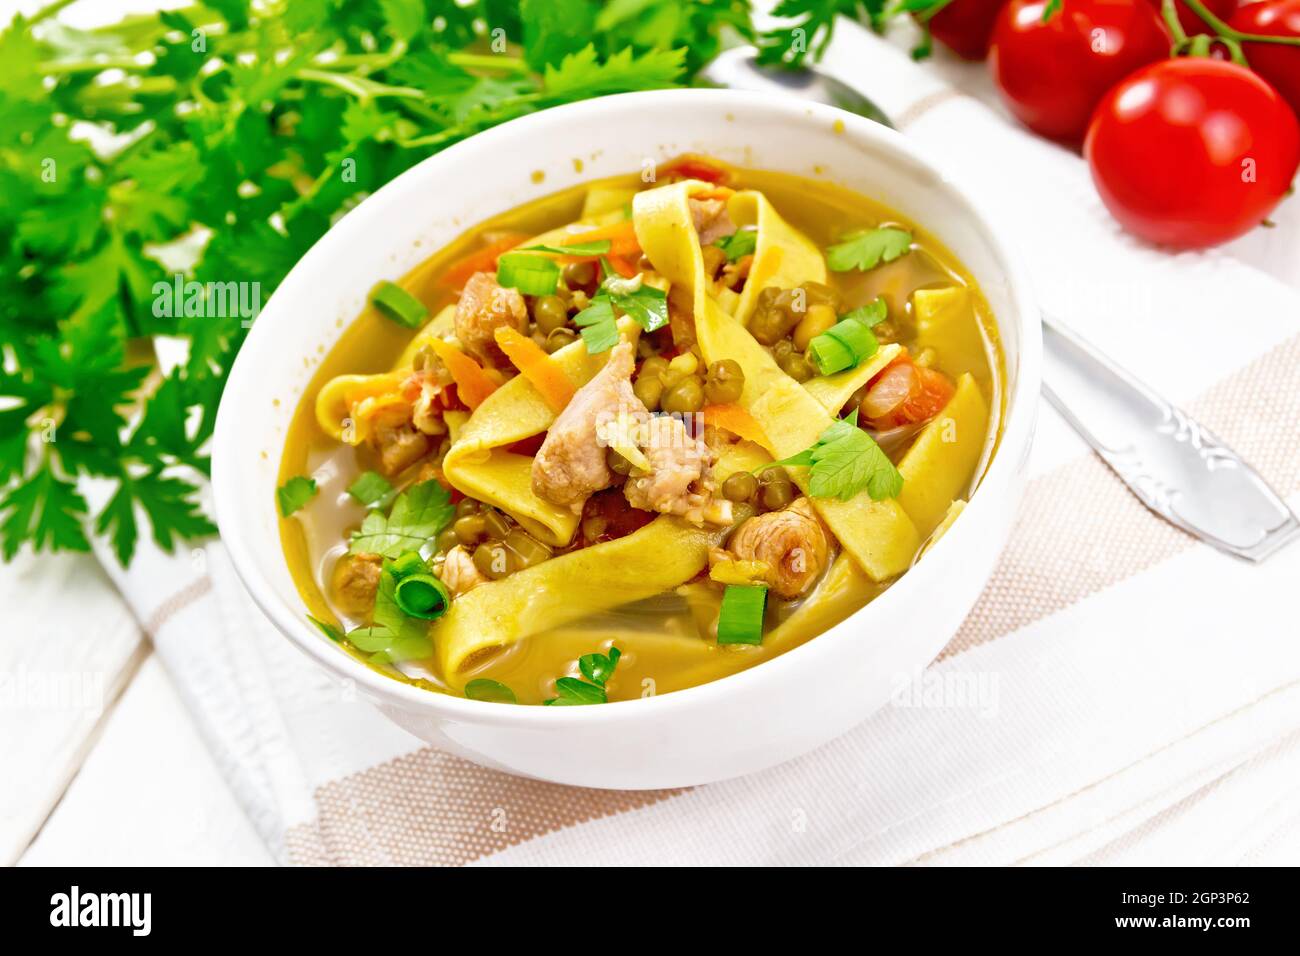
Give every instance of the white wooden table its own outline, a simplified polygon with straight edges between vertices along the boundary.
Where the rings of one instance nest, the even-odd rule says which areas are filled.
[[[92,556],[22,556],[11,565],[0,565],[0,600],[6,626],[0,640],[0,837],[0,864],[62,865],[200,864],[269,865],[274,862],[236,803],[141,631]],[[1231,253],[1300,289],[1300,197],[1293,197],[1277,213],[1278,227],[1260,230],[1230,246]],[[960,63],[939,53],[934,65],[962,89],[997,104],[987,73],[980,67]],[[39,4],[0,2],[0,22],[6,22],[16,6],[29,9]],[[117,8],[151,8],[157,4],[136,0]],[[109,4],[97,4],[97,20]]]

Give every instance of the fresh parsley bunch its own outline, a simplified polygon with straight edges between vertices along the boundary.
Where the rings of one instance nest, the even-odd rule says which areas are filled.
[[[215,530],[196,502],[218,399],[246,329],[246,317],[215,306],[213,289],[254,287],[263,304],[299,257],[351,206],[410,165],[483,129],[535,110],[599,95],[685,84],[717,51],[721,29],[751,35],[746,0],[476,0],[266,0],[214,0],[90,30],[72,29],[55,16],[70,0],[60,0],[29,18],[18,17],[0,35],[0,553],[11,559],[25,543],[38,550],[88,550],[91,535],[105,536],[124,565],[134,553],[143,520],[163,550]],[[78,483],[102,481],[107,503],[92,513]],[[163,370],[154,359],[161,338],[179,347],[180,359]],[[170,287],[201,290],[198,300],[158,307]]]

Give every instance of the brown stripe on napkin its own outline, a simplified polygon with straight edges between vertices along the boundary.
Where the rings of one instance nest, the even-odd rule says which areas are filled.
[[[285,839],[288,860],[301,864],[453,865],[466,863],[557,830],[654,804],[686,791],[613,791],[573,788],[515,777],[427,748],[325,785],[316,790],[317,821],[289,829]],[[1148,512],[1100,461],[1089,454],[1031,481],[1008,547],[970,616],[940,657],[950,657],[1032,623],[1191,547],[1192,539]],[[1284,495],[1300,488],[1300,342],[1297,335],[1217,383],[1189,407],[1189,411],[1244,456]]]
[[[1009,543],[991,579],[961,629],[938,658],[947,658],[1030,624],[1180,553],[1193,545],[1193,538],[1149,513],[1097,457],[1090,455],[1063,465],[1030,482]],[[1192,415],[1241,454],[1284,496],[1300,491],[1300,338],[1295,336],[1218,382],[1188,407]]]
[[[654,804],[684,791],[614,791],[570,787],[517,777],[485,768],[453,756],[427,748],[327,784],[317,790],[318,817],[315,824],[295,826],[286,833],[286,851],[291,862],[308,865],[460,865],[563,828]]]

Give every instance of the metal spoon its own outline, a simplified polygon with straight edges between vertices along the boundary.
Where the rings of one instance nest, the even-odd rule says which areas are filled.
[[[1254,469],[1204,427],[1049,316],[1043,314],[1044,395],[1145,506],[1164,519],[1223,552],[1259,562],[1300,536],[1300,522],[1280,497]],[[722,52],[699,75],[714,86],[762,92],[791,94],[847,110],[893,128],[884,110],[853,88],[819,70],[760,66],[751,47],[741,47]]]

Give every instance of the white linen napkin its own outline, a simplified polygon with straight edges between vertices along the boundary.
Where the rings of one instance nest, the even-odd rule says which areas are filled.
[[[1009,548],[977,608],[935,665],[900,688],[892,705],[821,750],[764,773],[684,792],[624,793],[572,789],[510,777],[428,749],[320,670],[275,633],[246,596],[220,543],[170,557],[143,541],[128,572],[105,553],[103,562],[147,630],[238,798],[275,854],[286,863],[656,863],[660,864],[1274,862],[1300,835],[1295,769],[1300,751],[1300,637],[1293,622],[1300,546],[1256,568],[1196,544],[1142,509],[1045,405],[1027,497]],[[1255,464],[1294,505],[1300,504],[1300,295],[1223,254],[1171,255],[1149,249],[1121,233],[1097,200],[1082,159],[1022,131],[909,59],[901,47],[843,24],[825,65],[875,99],[997,217],[1024,254],[1043,304],[1165,394],[1182,403]]]

